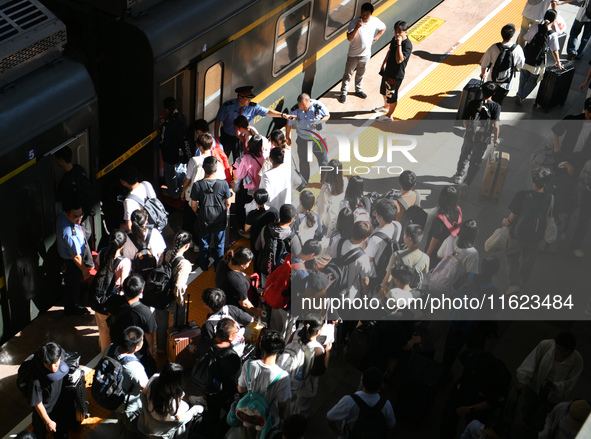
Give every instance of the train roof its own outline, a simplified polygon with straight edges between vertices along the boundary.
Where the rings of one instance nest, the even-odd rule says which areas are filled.
[[[64,56],[61,61],[39,69],[15,81],[12,86],[0,94],[0,136],[2,140],[0,150],[0,156],[4,155],[11,150],[35,137],[57,124],[66,120],[96,100],[94,85],[87,71],[83,65]]]

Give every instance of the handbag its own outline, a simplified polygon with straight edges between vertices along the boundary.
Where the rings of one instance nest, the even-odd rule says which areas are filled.
[[[556,223],[553,214],[554,197],[552,196],[549,209],[547,214],[545,230],[544,235],[544,240],[549,244],[554,243],[557,239],[558,231]]]
[[[493,234],[487,239],[484,246],[486,252],[494,252],[501,251],[505,250],[509,234],[509,227],[502,227],[495,230]]]

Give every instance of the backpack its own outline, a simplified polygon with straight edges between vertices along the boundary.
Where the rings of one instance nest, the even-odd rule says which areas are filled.
[[[202,194],[202,199],[199,203],[197,215],[198,219],[198,227],[200,231],[206,234],[220,231],[224,229],[226,224],[226,209],[224,201],[219,195],[219,191],[222,184],[222,180],[216,180],[213,186],[210,187],[208,183],[204,180],[198,180],[196,183],[200,189]]]
[[[30,399],[31,395],[32,388],[31,383],[33,380],[37,366],[36,367],[35,361],[34,354],[32,354],[22,363],[18,370],[16,383],[19,390],[24,397],[28,400]]]
[[[129,393],[129,389],[123,389],[124,374],[122,366],[132,361],[140,361],[135,355],[125,355],[120,361],[115,358],[115,352],[116,346],[112,345],[108,352],[99,362],[94,369],[94,375],[91,387],[91,394],[94,400],[102,407],[111,410],[117,409],[125,400]]]
[[[285,348],[282,354],[277,357],[276,364],[289,374],[292,391],[300,390],[303,386],[304,382],[310,375],[314,363],[315,355],[314,347],[310,347],[299,339],[297,339],[288,344]]]
[[[148,248],[153,228],[149,227],[145,240],[145,244],[143,247],[132,234],[128,234],[128,237],[138,250],[132,261],[132,273],[141,275],[146,282],[150,274],[158,265],[158,260]]]
[[[234,412],[232,408],[228,414],[228,425],[235,425],[234,416],[238,419],[240,423],[246,427],[255,427],[257,431],[261,431],[260,439],[265,439],[267,435],[272,427],[272,421],[270,415],[270,406],[265,399],[264,394],[254,393],[251,388],[251,380],[250,371],[252,360],[249,360],[247,367],[247,386],[248,390],[247,394],[240,399],[236,404]],[[265,389],[265,393],[269,391],[277,382],[281,378],[285,376],[285,372],[283,371],[278,374]]]
[[[526,196],[524,205],[512,231],[512,236],[519,241],[526,243],[536,243],[544,239],[547,211],[548,213],[549,200],[552,200],[552,195],[546,194],[546,197],[535,197],[539,199],[535,202],[530,191]]]
[[[149,185],[145,182],[140,183],[144,186],[147,195],[145,199],[141,200],[137,195],[131,193],[128,197],[136,202],[144,209],[145,209],[148,215],[148,225],[151,225],[155,227],[160,231],[164,229],[168,223],[168,213],[159,199],[155,197],[151,198],[149,195]]]
[[[264,275],[270,275],[275,268],[279,265],[281,255],[291,251],[291,241],[295,235],[295,233],[292,229],[289,236],[282,240],[277,237],[272,236],[269,227],[265,226],[261,232],[263,249],[260,255],[259,264],[260,272]]]
[[[185,117],[183,116],[182,120],[166,120],[162,126],[160,142],[160,146],[162,153],[163,160],[168,163],[173,164],[182,163],[186,165],[195,154],[196,148],[194,137],[190,131]]]
[[[465,332],[469,331],[475,327],[474,320],[477,313],[482,312],[477,308],[470,307],[457,309],[452,307],[450,310],[450,316],[449,325],[460,331]],[[483,284],[475,282],[475,273],[470,272],[467,281],[459,288],[457,293],[454,298],[460,298],[463,302],[465,297],[469,301],[474,298],[481,300],[483,291],[489,288],[495,288],[494,284],[491,283]]]
[[[492,68],[491,76],[493,83],[509,84],[515,75],[515,64],[513,52],[517,45],[515,44],[509,47],[506,46],[501,43],[497,43],[496,45],[500,52]]]
[[[115,282],[116,280],[114,271],[110,271],[106,269],[100,269],[93,278],[90,287],[90,292],[89,299],[91,307],[94,311],[103,314],[108,314],[105,305],[108,299],[114,294],[116,294],[115,287]],[[100,252],[100,266],[104,268],[107,262],[105,259],[106,255],[106,249]],[[116,268],[124,257],[120,256],[115,259],[113,267]]]
[[[386,246],[380,256],[378,260],[373,259],[373,263],[375,268],[376,276],[379,278],[383,278],[383,274],[384,274],[390,259],[391,255],[396,252],[400,249],[397,241],[392,238],[387,236],[384,232],[378,230],[371,235],[377,237],[386,242]],[[401,231],[398,228],[398,223],[394,222],[395,230],[394,236]]]
[[[466,132],[465,137],[468,141],[475,143],[489,143],[492,132],[493,124],[492,118],[489,107],[487,105],[485,100],[481,100],[474,114],[470,115]]]
[[[383,438],[387,437],[388,429],[386,419],[382,411],[383,408],[388,400],[385,396],[381,396],[378,402],[371,408],[361,397],[353,393],[352,398],[359,408],[359,414],[352,429],[347,437],[350,439],[366,439]]]
[[[554,31],[550,29],[550,31],[544,24],[538,24],[538,30],[530,42],[526,44],[524,49],[525,63],[531,66],[541,66],[545,61],[546,49],[549,37]]]
[[[399,251],[398,253],[403,263],[407,266],[413,269],[413,277],[410,284],[409,284],[412,289],[421,289],[423,285],[424,277],[423,272],[417,269],[416,267],[421,267],[426,261],[429,257],[424,253],[422,254],[420,260],[413,267],[408,258],[409,251]]]
[[[555,215],[561,213],[571,214],[576,208],[578,204],[578,195],[577,186],[574,180],[565,169],[560,168],[554,175],[550,183],[546,184],[544,188],[545,193],[553,195],[555,200],[554,207],[554,211]]]
[[[215,355],[213,346],[210,345],[208,350],[196,361],[192,369],[191,376],[193,382],[199,391],[204,394],[209,396],[218,394],[224,389],[221,380],[221,374],[218,362],[219,355]]]
[[[349,265],[364,255],[364,251],[358,247],[354,248],[345,255],[341,255],[342,249],[345,239],[341,238],[337,246],[337,257],[330,260],[330,262],[321,270],[328,278],[327,297],[337,297],[350,286],[348,282],[348,277]]]
[[[239,328],[235,338],[231,342],[233,350],[241,357],[245,349],[245,338],[244,336],[245,332],[245,328],[238,325]],[[221,310],[217,313],[211,315],[207,318],[206,322],[217,322],[223,318],[229,318],[235,321],[235,320],[229,313],[229,309],[228,305],[224,305]]]
[[[436,267],[431,270],[429,277],[428,290],[429,294],[438,295],[440,296],[445,294],[448,295],[452,292],[452,287],[458,279],[460,275],[460,260],[463,259],[462,255],[466,249],[463,249],[459,252],[454,252],[442,259]]]
[[[288,253],[285,259],[285,262],[271,272],[267,278],[265,284],[263,296],[266,303],[273,309],[282,309],[287,306],[291,298],[290,289],[290,280],[292,270],[306,270],[305,266],[301,263],[291,263],[291,253]]]
[[[146,281],[141,301],[146,305],[160,310],[164,310],[171,304],[175,297],[171,292],[174,280],[173,275],[174,271],[183,258],[183,256],[177,256],[172,263],[165,261],[159,266],[153,269],[150,273]]]

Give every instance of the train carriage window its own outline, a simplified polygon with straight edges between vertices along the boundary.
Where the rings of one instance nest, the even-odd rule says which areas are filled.
[[[326,24],[325,29],[325,38],[328,39],[332,37],[337,32],[346,27],[355,16],[356,6],[356,0],[329,0]]]
[[[211,121],[215,119],[221,104],[222,100],[223,68],[223,62],[218,62],[218,63],[210,67],[205,74],[204,99],[203,118],[207,121]]]
[[[277,25],[274,55],[274,75],[278,75],[304,56],[307,51],[309,41],[311,18],[311,13],[313,6],[313,1],[308,1],[294,7],[279,18]]]

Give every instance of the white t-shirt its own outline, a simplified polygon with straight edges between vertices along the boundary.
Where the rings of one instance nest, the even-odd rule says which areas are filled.
[[[291,204],[291,194],[292,190],[291,185],[291,169],[289,164],[284,163],[276,168],[272,168],[265,172],[263,174],[259,188],[266,189],[269,194],[269,198],[266,204],[269,207],[274,207],[278,212],[283,204]]]
[[[559,40],[557,32],[553,32],[548,36],[547,43],[546,51],[559,51]],[[525,41],[530,42],[537,33],[539,29],[539,25],[537,24],[532,26],[525,35],[524,38]]]
[[[457,238],[450,235],[442,244],[438,251],[437,256],[442,259],[450,255],[454,252],[458,255],[458,259],[460,272],[460,276],[465,273],[473,272],[477,274],[479,267],[479,255],[477,250],[473,247],[462,249],[457,246]]]
[[[283,403],[291,399],[291,386],[289,374],[281,369],[278,365],[269,366],[265,364],[260,360],[250,361],[243,364],[240,376],[238,380],[238,386],[251,390],[255,393],[263,394],[266,402],[270,405],[270,413],[273,419],[273,426],[278,425],[280,421],[278,407],[278,403]],[[278,374],[282,375],[268,391],[265,391],[269,385]],[[248,384],[248,373],[247,369],[250,364],[250,384]]]
[[[186,179],[192,180],[199,167],[201,167],[205,158],[212,155],[210,150],[209,150],[199,156],[191,158],[187,164]],[[220,162],[218,162],[217,171],[216,169],[215,177],[216,179],[225,180],[226,176],[224,168]]]
[[[327,419],[331,421],[342,421],[342,431],[352,430],[359,415],[359,407],[350,395],[345,395],[327,414]],[[397,422],[390,402],[388,400],[382,409],[382,411],[389,429],[393,428]],[[380,401],[380,394],[371,394],[361,391],[354,393],[359,396],[366,404],[372,407]],[[346,436],[342,435],[338,438],[346,438]],[[348,424],[349,428],[345,428]]]
[[[371,277],[383,277],[385,273],[376,273],[375,264],[378,262],[388,243],[378,236],[374,236],[377,232],[381,232],[397,242],[400,238],[401,226],[397,221],[396,224],[392,223],[388,224],[383,227],[376,228],[373,234],[368,238],[365,252],[369,258],[373,258],[371,266]]]
[[[526,5],[522,13],[523,16],[533,20],[540,21],[543,19],[546,12],[549,8],[552,0],[528,0]]]
[[[385,30],[386,26],[379,18],[372,16],[371,15],[367,23],[363,23],[357,34],[350,43],[348,54],[349,57],[367,57],[371,56],[371,48],[373,40],[377,32]],[[355,29],[357,23],[361,18],[358,17],[352,20],[348,29],[348,33],[352,33]]]
[[[166,244],[160,232],[155,228],[151,228],[152,231],[150,239],[148,243],[148,248],[155,257],[159,258],[166,248]],[[128,236],[127,240],[122,250],[122,255],[127,258],[133,261],[135,256],[139,250]],[[143,238],[147,238],[148,230],[147,229]]]
[[[347,284],[350,285],[348,293],[350,298],[354,298],[357,294],[357,293],[362,291],[361,285],[359,279],[362,278],[367,278],[371,275],[372,266],[368,255],[364,253],[351,264],[348,271],[348,280]],[[343,243],[341,255],[343,256],[355,248],[361,248],[361,244],[354,244],[349,240],[347,240]]]
[[[585,12],[590,0],[585,0],[585,1],[579,9],[575,18],[578,21],[582,23],[586,23],[590,21],[591,21],[586,15]]]
[[[142,200],[144,200],[149,197],[150,198],[156,198],[157,196],[154,190],[152,185],[148,182],[141,182],[139,186],[130,192],[128,196],[124,201],[124,215],[123,219],[128,222],[131,218],[131,214],[142,207],[135,201],[130,198],[129,195],[135,195]]]

